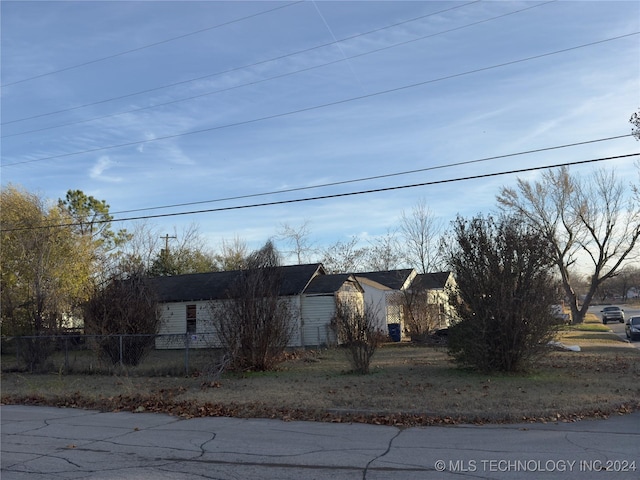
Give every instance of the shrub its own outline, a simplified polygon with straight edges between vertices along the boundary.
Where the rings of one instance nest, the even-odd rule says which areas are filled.
[[[143,276],[138,272],[134,272],[125,278],[115,277],[111,279],[101,288],[96,288],[91,298],[85,306],[85,327],[86,333],[96,335],[95,345],[101,355],[114,364],[121,362],[124,366],[137,366],[154,344],[154,336],[158,331],[160,323],[157,298],[153,291],[146,285]]]
[[[251,255],[247,260],[247,268],[241,271],[227,292],[227,299],[223,302],[211,302],[210,306],[217,336],[230,369],[238,371],[256,370],[260,371],[271,370],[284,359],[283,354],[291,339],[295,325],[296,309],[286,298],[280,297],[280,289],[282,282],[282,272],[279,266],[278,254],[269,241],[264,247]]]
[[[376,350],[386,336],[377,327],[374,313],[372,308],[366,308],[354,299],[336,297],[336,309],[333,322],[336,327],[339,343],[345,348],[352,367],[355,372],[363,374],[369,373],[370,362]]]
[[[469,221],[458,218],[454,225],[455,241],[449,251],[449,261],[457,282],[457,291],[450,294],[450,301],[457,313],[458,320],[449,330],[449,352],[459,364],[471,366],[482,371],[515,371],[526,368],[531,360],[549,350],[546,344],[552,339],[558,325],[553,315],[552,305],[558,304],[558,285],[552,274],[551,246],[549,242],[527,228],[516,217],[502,217],[497,221],[492,218],[477,217]]]

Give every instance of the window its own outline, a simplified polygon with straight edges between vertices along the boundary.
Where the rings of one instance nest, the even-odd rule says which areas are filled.
[[[190,334],[195,334],[197,327],[197,312],[196,305],[186,305],[186,332]]]

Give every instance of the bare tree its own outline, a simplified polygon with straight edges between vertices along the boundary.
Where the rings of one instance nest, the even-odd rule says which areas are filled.
[[[391,304],[400,308],[403,313],[404,326],[413,342],[425,343],[429,338],[441,325],[440,305],[433,302],[429,293],[428,289],[416,282],[409,288],[395,292],[391,298]]]
[[[632,130],[632,135],[638,140],[640,140],[640,108],[638,111],[633,113],[630,118],[629,122],[633,125]]]
[[[272,243],[268,242],[264,247],[249,256],[246,263],[247,267],[241,271],[227,292],[227,299],[223,302],[211,302],[210,306],[217,335],[231,369],[239,371],[256,370],[260,371],[269,370],[282,361],[284,351],[290,342],[295,326],[296,309],[287,299],[279,296],[283,279],[279,263],[279,256]]]
[[[206,272],[218,270],[218,259],[207,247],[205,240],[200,234],[197,224],[191,224],[179,230],[174,227],[173,231],[169,233],[147,222],[136,222],[129,233],[130,238],[117,253],[113,255],[111,268],[105,271],[105,278],[134,270],[141,269],[150,276],[159,276]]]
[[[287,223],[283,223],[276,235],[290,245],[291,249],[290,253],[296,258],[298,265],[308,261],[310,256],[315,251],[309,238],[310,234],[309,221],[305,220],[302,224],[297,227],[293,227]]]
[[[602,285],[603,289],[603,300],[619,299],[627,302],[630,289],[640,287],[640,268],[628,266],[619,271],[617,275],[607,281]]]
[[[203,238],[200,234],[196,224],[192,224],[178,232],[175,227],[172,235],[166,234],[160,238],[165,240],[163,247],[157,252],[149,269],[149,276],[161,276],[209,272],[217,270],[217,257],[209,251]]]
[[[630,122],[633,126],[632,130],[632,134],[636,139],[640,141],[640,107],[638,111],[633,113],[630,119]],[[638,183],[632,185],[632,189],[637,202],[640,204],[640,187],[638,187]],[[640,175],[640,160],[636,160],[636,165],[638,168],[639,177]]]
[[[162,232],[155,226],[146,221],[135,222],[130,231],[131,239],[125,244],[116,257],[111,270],[107,272],[107,276],[113,276],[119,273],[141,269],[144,271],[149,271],[155,257],[162,247],[161,238]]]
[[[442,258],[439,252],[439,240],[442,230],[442,222],[428,207],[425,200],[420,200],[413,208],[410,214],[402,212],[401,221],[401,230],[405,245],[404,252],[407,263],[413,267],[420,273],[427,273],[430,271],[439,270],[442,263]]]
[[[555,264],[561,277],[565,294],[569,302],[574,323],[582,322],[592,299],[601,284],[616,275],[625,263],[638,258],[638,239],[640,235],[640,198],[633,199],[626,195],[623,183],[617,180],[613,171],[598,170],[585,182],[581,182],[579,178],[571,176],[567,168],[545,172],[541,181],[531,182],[519,179],[517,189],[504,187],[497,199],[502,208],[517,215],[553,245]],[[571,270],[580,259],[585,259],[589,265],[590,282],[581,307],[574,286],[575,281],[571,274]]]
[[[387,230],[385,234],[375,238],[369,242],[370,246],[366,252],[365,269],[371,271],[389,271],[398,268],[402,261],[402,255],[400,245],[396,231],[392,230]]]
[[[223,239],[220,248],[220,253],[216,255],[217,265],[218,269],[222,271],[239,270],[245,268],[246,259],[249,254],[249,250],[245,242],[236,236],[231,240]]]
[[[323,250],[322,262],[328,273],[351,273],[360,271],[363,266],[367,251],[365,248],[358,247],[359,239],[353,236],[349,241],[345,242],[339,241],[331,245]]]
[[[336,307],[334,321],[337,331],[339,343],[345,348],[351,364],[355,372],[363,374],[369,373],[371,359],[385,337],[384,332],[378,330],[374,309],[367,305],[366,309],[362,303],[351,297],[338,297],[336,299]]]

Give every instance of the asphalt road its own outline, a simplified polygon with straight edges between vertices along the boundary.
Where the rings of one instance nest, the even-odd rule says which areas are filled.
[[[273,479],[364,480],[429,479],[597,479],[601,480],[636,479],[640,478],[640,412],[606,419],[564,423],[400,428],[385,426],[284,421],[263,419],[201,418],[185,420],[161,414],[119,412],[114,413],[47,407],[1,406],[1,480],[44,479]]]
[[[607,325],[611,330],[619,336],[626,341],[627,340],[625,332],[625,328],[623,323],[615,322],[608,322]],[[625,316],[625,320],[632,316],[640,316],[640,308],[632,308],[625,305],[617,305],[624,310]],[[602,317],[601,311],[603,306],[599,305],[589,307],[588,312],[596,315],[600,320]],[[630,342],[636,348],[640,348],[640,341],[636,341]]]

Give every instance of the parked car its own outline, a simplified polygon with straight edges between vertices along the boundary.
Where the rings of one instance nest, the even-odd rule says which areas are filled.
[[[607,324],[608,321],[617,321],[624,324],[624,310],[619,307],[615,306],[608,306],[601,310],[602,316],[602,320],[603,324]]]
[[[633,316],[635,317],[630,317],[625,325],[625,329],[626,337],[631,340],[640,339],[640,316]]]

